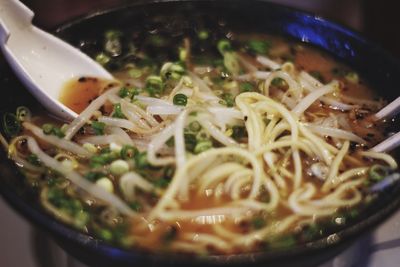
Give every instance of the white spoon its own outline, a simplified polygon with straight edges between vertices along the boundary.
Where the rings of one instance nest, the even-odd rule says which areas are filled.
[[[17,0],[0,0],[0,47],[2,52],[16,74],[23,83],[38,100],[51,112],[58,116],[68,120],[75,118],[77,114],[61,103],[58,99],[65,83],[71,79],[83,76],[88,76],[97,77],[103,79],[113,79],[113,76],[104,69],[96,62],[82,52],[63,41],[31,24],[34,13],[20,2]],[[1,88],[4,90],[13,90],[10,88]]]
[[[397,133],[388,138],[375,146],[372,150],[378,152],[388,152],[400,146],[400,132],[397,132]],[[383,108],[378,112],[374,115],[376,120],[380,120],[387,117],[391,117],[396,115],[396,114],[400,112],[400,97],[396,97],[398,98],[396,99]]]

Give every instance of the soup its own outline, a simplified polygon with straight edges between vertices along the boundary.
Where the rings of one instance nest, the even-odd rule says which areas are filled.
[[[394,158],[388,154],[375,152],[371,148],[386,137],[385,123],[374,120],[374,115],[385,103],[376,97],[357,73],[318,50],[274,36],[233,32],[214,32],[206,28],[191,30],[176,36],[160,30],[141,35],[131,31],[108,30],[86,51],[112,72],[118,81],[101,81],[93,77],[82,77],[67,86],[61,100],[80,116],[68,124],[43,116],[37,116],[24,107],[5,117],[6,133],[11,138],[3,141],[28,182],[36,187],[39,200],[45,210],[60,220],[106,241],[124,247],[158,251],[203,254],[225,254],[285,248],[326,236],[330,230],[351,223],[372,202],[387,183],[386,176],[399,177],[394,174],[398,167]]]

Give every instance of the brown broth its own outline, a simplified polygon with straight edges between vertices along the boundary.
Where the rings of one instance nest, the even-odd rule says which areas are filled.
[[[82,77],[77,80],[72,80],[66,83],[62,91],[59,99],[62,103],[75,112],[79,114],[96,98],[109,86],[113,86],[114,82],[103,80],[96,78],[86,77]]]

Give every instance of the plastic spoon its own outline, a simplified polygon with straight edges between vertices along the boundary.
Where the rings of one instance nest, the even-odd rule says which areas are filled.
[[[16,74],[23,83],[38,100],[51,112],[58,116],[68,120],[75,118],[77,114],[61,103],[58,99],[65,83],[69,80],[83,76],[97,77],[103,79],[113,79],[113,76],[104,69],[96,62],[80,51],[67,43],[44,31],[32,25],[33,12],[20,2],[16,0],[0,0],[0,47],[6,59]],[[2,88],[3,91],[8,88]]]

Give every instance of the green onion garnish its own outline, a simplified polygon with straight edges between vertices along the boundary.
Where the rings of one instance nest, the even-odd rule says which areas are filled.
[[[160,94],[163,92],[164,86],[162,79],[160,76],[151,75],[147,77],[146,82],[145,90],[147,91],[150,96],[155,96]]]
[[[374,164],[376,165],[371,166],[368,173],[369,175],[370,180],[376,181],[380,181],[385,178],[389,173],[389,169],[386,167],[378,164]]]
[[[199,154],[211,148],[212,148],[212,144],[211,140],[204,140],[199,142],[198,142],[195,147],[194,149],[194,153],[197,154]]]
[[[190,123],[189,126],[189,130],[196,133],[200,131],[202,127],[201,126],[199,122],[195,121],[194,121]]]
[[[31,114],[30,110],[27,107],[21,106],[17,108],[16,112],[16,116],[19,121],[22,122],[30,119],[31,115]]]
[[[11,137],[16,135],[20,133],[21,129],[21,124],[17,117],[14,114],[10,113],[6,113],[3,117],[3,127],[4,131],[7,135]]]
[[[59,128],[49,123],[45,123],[47,124],[43,124],[42,127],[43,133],[47,135],[52,135],[56,136],[60,138],[63,138],[65,135],[63,131]]]
[[[217,45],[218,50],[222,55],[232,50],[232,48],[231,44],[228,40],[224,39],[225,40],[220,40]]]
[[[115,104],[114,105],[114,110],[112,116],[112,117],[117,118],[125,119],[126,118],[122,111],[121,106],[121,104],[119,103]]]
[[[225,93],[221,95],[221,96],[223,100],[221,103],[222,104],[226,105],[228,107],[233,107],[235,102],[233,95],[230,93]]]
[[[255,217],[251,222],[251,223],[253,227],[253,228],[258,229],[259,229],[263,228],[266,224],[266,222],[264,218],[260,217]]]
[[[124,145],[121,150],[120,152],[121,156],[121,158],[127,160],[125,159],[130,159],[134,158],[138,151],[135,147],[128,145]]]
[[[254,88],[253,84],[252,84],[248,82],[243,82],[245,83],[241,83],[239,86],[239,88],[241,93],[246,92],[250,92],[254,90]]]
[[[198,33],[198,37],[200,40],[204,40],[208,39],[209,35],[209,33],[207,31],[203,30]]]
[[[271,47],[271,43],[266,41],[256,40],[252,40],[248,42],[247,45],[250,51],[257,54],[267,54],[269,50]]]
[[[39,159],[36,154],[30,154],[26,159],[27,161],[33,165],[38,166],[42,165],[41,164]]]
[[[147,160],[147,153],[145,152],[138,152],[140,153],[136,153],[134,157],[135,159],[135,165],[137,169],[141,169],[145,168],[149,166],[149,164]]]
[[[101,52],[102,53],[97,54],[95,58],[96,62],[97,62],[101,65],[104,66],[108,64],[110,62],[111,58],[107,55],[105,53]]]
[[[186,106],[187,102],[187,100],[188,100],[186,95],[184,94],[179,94],[181,93],[174,95],[173,101],[174,105],[185,106]]]
[[[93,121],[91,125],[92,128],[96,135],[104,135],[105,123],[96,121]]]

